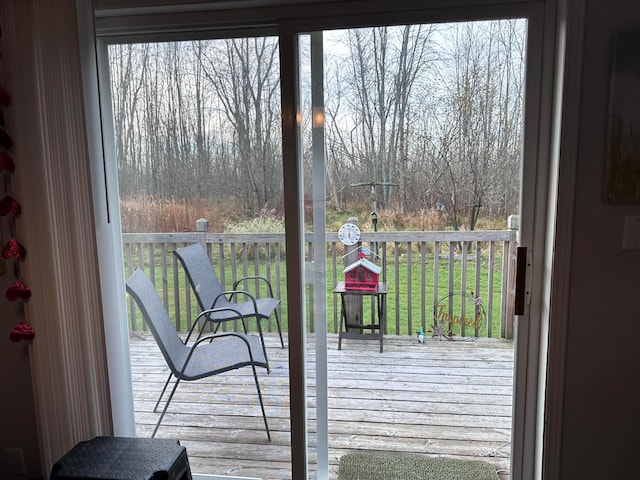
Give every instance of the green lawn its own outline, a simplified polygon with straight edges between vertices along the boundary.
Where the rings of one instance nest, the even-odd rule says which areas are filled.
[[[453,284],[450,288],[448,258],[440,258],[438,276],[438,292],[433,294],[434,268],[432,256],[427,260],[424,272],[420,263],[414,260],[410,265],[406,257],[399,257],[397,265],[392,261],[386,261],[386,279],[389,285],[387,300],[387,334],[414,335],[421,326],[428,332],[432,325],[434,305],[454,291],[452,311],[446,304],[445,311],[459,317],[462,294],[462,267],[460,259],[454,262],[453,275]],[[197,304],[192,292],[187,294],[185,274],[179,266],[175,273],[172,259],[167,259],[167,272],[165,278],[162,267],[163,261],[158,251],[153,262],[155,283],[179,329],[183,330],[197,314]],[[488,309],[488,257],[481,256],[479,291],[475,288],[476,265],[475,257],[467,261],[465,292],[473,292],[482,299],[483,309]],[[502,270],[496,267],[493,280],[493,310],[491,314],[491,337],[499,337],[500,331]],[[339,300],[333,295],[333,272],[330,265],[327,274],[327,327],[329,332],[336,332],[339,324]],[[280,286],[273,285],[281,299],[281,319],[284,331],[288,325],[285,263],[282,258],[279,263]],[[246,274],[251,275],[259,274],[267,276],[267,263],[263,258],[256,263],[250,262]],[[309,307],[312,301],[312,292],[307,288],[307,317],[308,331],[313,331],[314,312]],[[224,284],[231,289],[234,276],[231,264],[226,264],[224,271]],[[128,319],[131,330],[143,329],[141,315],[136,311],[135,320]],[[271,279],[275,281],[276,264],[273,260],[269,263]],[[143,265],[145,272],[150,273],[149,260],[138,262],[134,258],[133,263]],[[371,314],[370,302],[364,301],[364,318]],[[466,301],[466,317],[473,316],[473,305]],[[275,331],[275,321],[270,321],[267,330]],[[256,286],[252,283],[243,288],[253,292]],[[501,265],[502,259],[496,255],[496,265]],[[176,302],[176,276],[178,281],[178,298]],[[342,280],[341,268],[335,278]],[[482,336],[488,336],[486,325]],[[267,292],[263,289],[260,293],[263,297]],[[130,271],[127,264],[124,271]],[[239,270],[236,275],[243,276]],[[456,333],[460,334],[458,325]]]

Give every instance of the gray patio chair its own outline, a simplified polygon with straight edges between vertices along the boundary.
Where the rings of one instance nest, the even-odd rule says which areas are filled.
[[[201,330],[196,341],[192,345],[188,345],[180,337],[171,322],[170,318],[149,277],[141,269],[136,269],[126,282],[126,289],[135,300],[171,372],[170,377],[175,377],[175,383],[160,415],[152,435],[154,437],[181,380],[193,381],[251,365],[269,442],[271,438],[257,374],[256,367],[268,367],[259,338],[253,335],[231,332],[202,336]],[[189,337],[193,333],[202,315],[219,314],[221,309],[205,310],[194,321],[189,333]],[[166,391],[169,382],[166,382],[154,409],[154,413]],[[233,315],[242,315],[236,311]]]
[[[271,284],[264,276],[251,276],[240,278],[234,282],[232,290],[225,291],[219,281],[212,264],[205,250],[200,244],[196,243],[176,250],[173,252],[182,265],[197,300],[200,310],[213,309],[217,310],[204,315],[206,319],[215,324],[215,333],[223,322],[255,317],[265,357],[267,358],[266,348],[261,326],[261,320],[267,319],[274,313],[282,348],[284,348],[284,344],[279,315],[277,308],[281,300],[273,297],[273,290]],[[260,281],[266,284],[268,296],[259,298],[244,290],[239,290],[238,286],[245,281]]]

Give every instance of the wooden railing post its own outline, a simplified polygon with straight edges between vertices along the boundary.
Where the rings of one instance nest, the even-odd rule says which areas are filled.
[[[196,221],[196,238],[197,242],[201,244],[204,249],[207,250],[206,239],[206,235],[209,229],[209,222],[206,218],[201,218]]]

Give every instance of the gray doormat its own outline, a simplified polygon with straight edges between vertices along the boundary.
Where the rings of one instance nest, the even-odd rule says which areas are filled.
[[[486,462],[480,461],[408,456],[381,456],[369,454],[346,454],[340,458],[338,480],[497,480],[498,476],[495,467]]]

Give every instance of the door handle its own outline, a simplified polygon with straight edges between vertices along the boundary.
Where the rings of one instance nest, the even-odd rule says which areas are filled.
[[[524,315],[526,294],[527,264],[527,247],[517,247],[516,260],[516,270],[515,293],[514,315]]]

